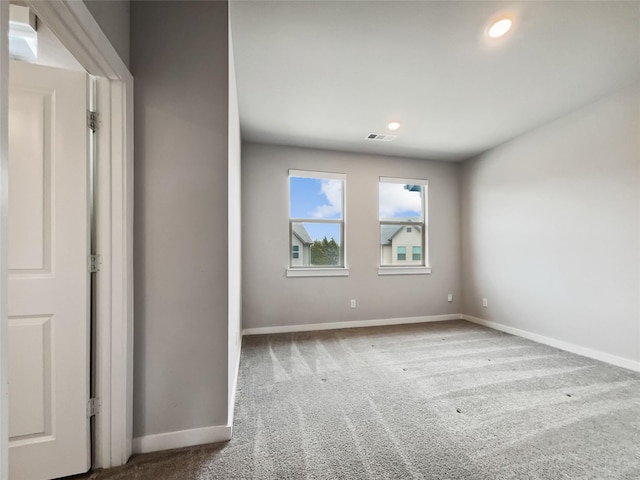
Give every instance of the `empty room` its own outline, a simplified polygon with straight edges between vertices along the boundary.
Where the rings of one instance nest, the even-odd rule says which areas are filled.
[[[161,479],[586,479],[640,479],[640,1],[256,1],[47,0],[0,3],[0,158],[0,305],[1,377],[0,480],[48,480],[73,476],[92,480]],[[78,264],[77,286],[66,278]]]

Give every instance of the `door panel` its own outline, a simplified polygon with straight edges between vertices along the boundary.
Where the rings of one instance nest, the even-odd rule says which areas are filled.
[[[44,480],[85,472],[90,468],[90,441],[87,403],[89,396],[89,277],[87,262],[89,252],[87,143],[88,131],[86,123],[87,77],[85,73],[69,71],[12,61],[10,73],[9,111],[9,236],[8,255],[9,277],[9,467],[11,480]]]
[[[14,276],[22,271],[30,273],[43,272],[47,269],[50,258],[50,218],[46,206],[51,204],[50,165],[51,133],[52,122],[51,113],[52,96],[46,92],[14,86],[11,92],[11,126],[12,134],[9,155],[9,165],[11,177],[10,202],[15,210],[9,213],[8,236],[8,268]]]
[[[9,329],[12,340],[9,362],[11,372],[19,371],[20,375],[14,375],[12,379],[9,400],[11,404],[11,413],[9,425],[9,436],[15,441],[20,440],[41,438],[51,434],[52,428],[51,407],[52,403],[51,386],[52,361],[51,352],[51,338],[52,316],[40,316],[38,317],[14,317],[9,319]]]

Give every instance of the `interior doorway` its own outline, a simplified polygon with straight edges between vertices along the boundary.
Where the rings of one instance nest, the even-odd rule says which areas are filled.
[[[132,254],[133,192],[132,145],[133,83],[131,75],[83,3],[64,0],[51,0],[46,2],[34,1],[23,2],[62,43],[86,72],[96,77],[96,102],[100,115],[97,135],[96,196],[96,242],[101,264],[96,280],[98,299],[96,310],[98,321],[96,340],[96,391],[99,407],[96,423],[96,467],[109,467],[124,464],[131,454],[132,412],[133,286]],[[7,404],[8,348],[8,242],[7,224],[8,168],[8,113],[9,83],[6,75],[0,75],[0,317],[0,434],[0,480],[7,480],[7,469],[9,421]],[[7,41],[9,30],[9,4],[0,2],[0,72],[9,72]],[[40,327],[41,337],[48,326]]]

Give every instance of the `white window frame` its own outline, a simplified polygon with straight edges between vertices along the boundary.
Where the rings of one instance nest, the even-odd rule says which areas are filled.
[[[422,265],[382,265],[382,249],[379,244],[380,256],[380,264],[378,268],[378,275],[400,275],[431,274],[431,267],[429,262],[428,247],[428,188],[429,184],[428,180],[420,179],[413,179],[389,177],[384,177],[380,176],[378,186],[383,183],[392,183],[410,185],[421,185],[423,188],[421,193],[422,201],[422,209],[420,222],[412,222],[388,220],[380,220],[378,214],[378,233],[382,225],[395,225],[407,227],[420,227],[422,236],[421,257]],[[380,240],[380,234],[377,235],[378,243]],[[392,257],[397,253],[392,251],[391,253]],[[405,250],[405,256],[410,255]],[[379,196],[378,198],[378,207],[379,205]]]
[[[342,180],[342,214],[340,219],[296,218],[291,217],[291,195],[289,189],[288,202],[289,229],[288,248],[288,267],[286,270],[286,277],[293,277],[328,276],[348,276],[349,272],[347,265],[346,232],[346,185],[347,175],[340,173],[299,170],[292,169],[288,170],[289,186],[290,190],[290,177]],[[340,264],[337,266],[293,266],[291,261],[293,225],[295,223],[317,223],[340,224]]]

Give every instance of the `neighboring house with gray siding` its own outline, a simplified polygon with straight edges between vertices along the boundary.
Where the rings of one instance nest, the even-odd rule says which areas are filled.
[[[291,241],[291,245],[292,251],[290,252],[291,258],[291,266],[306,266],[310,265],[311,244],[314,242],[309,235],[303,224],[297,223],[292,224]]]

